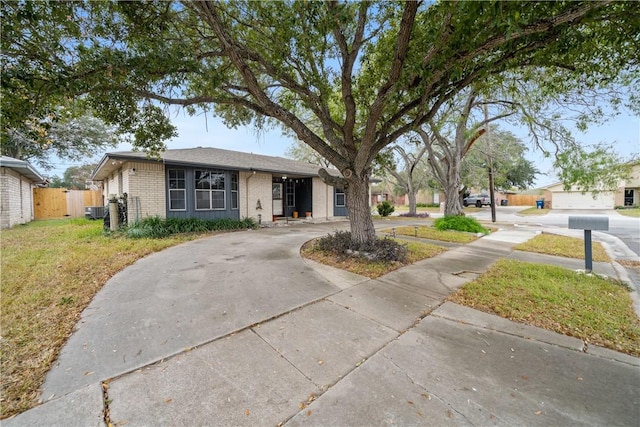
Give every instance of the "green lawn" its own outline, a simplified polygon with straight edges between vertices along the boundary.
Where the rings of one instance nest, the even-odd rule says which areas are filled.
[[[631,209],[618,209],[615,211],[621,215],[631,217],[640,217],[640,208],[635,208]]]
[[[551,209],[543,208],[545,209],[539,209],[536,207],[532,207],[517,212],[518,215],[528,216],[545,215],[551,211]]]
[[[634,311],[628,288],[614,280],[600,278],[599,276],[582,274],[556,266],[528,263],[514,260],[502,259],[497,262],[484,274],[476,280],[465,285],[448,299],[451,301],[510,319],[581,339],[587,342],[640,357],[640,320]]]
[[[518,250],[558,256],[579,259],[585,259],[584,243],[583,239],[544,233],[538,235],[532,239],[515,247]],[[609,262],[612,261],[600,243],[592,241],[592,261]]]
[[[436,213],[440,211],[439,207],[417,207],[416,209],[417,213],[420,213],[425,212],[430,213],[434,212]],[[409,207],[406,205],[394,205],[394,211],[398,213],[404,213],[409,211]]]
[[[457,243],[469,243],[478,239],[478,238],[475,234],[449,230],[442,231],[430,226],[404,226],[400,227],[395,227],[395,231],[396,235],[400,235],[441,241]],[[380,230],[383,233],[392,234],[394,230],[389,228]]]
[[[163,239],[130,239],[122,237],[111,237],[104,234],[102,221],[68,220],[34,221],[29,224],[1,231],[1,285],[0,316],[2,328],[2,338],[0,342],[0,354],[1,366],[0,374],[2,402],[0,406],[0,418],[4,418],[35,406],[38,390],[48,369],[55,360],[63,344],[72,331],[82,311],[89,303],[100,288],[116,273],[146,255],[203,235],[178,235]]]

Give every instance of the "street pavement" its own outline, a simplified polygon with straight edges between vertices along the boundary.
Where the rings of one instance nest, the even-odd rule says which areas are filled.
[[[629,217],[619,214],[617,210],[552,210],[544,215],[519,215],[517,212],[527,207],[517,206],[496,206],[496,219],[498,223],[535,225],[557,232],[570,232],[572,236],[582,237],[583,233],[579,230],[567,230],[569,216],[606,216],[609,220],[609,230],[605,232],[593,232],[597,234],[600,240],[605,239],[609,236],[619,239],[625,244],[620,246],[625,253],[617,254],[619,259],[633,259],[640,256],[640,218]],[[467,214],[481,221],[491,221],[491,211],[489,207],[484,207],[479,211]]]
[[[42,387],[42,405],[1,423],[6,426],[102,426],[106,418],[114,425],[142,426],[295,425],[604,425],[637,426],[640,419],[640,359],[501,318],[445,301],[454,290],[483,273],[497,259],[508,257],[575,268],[575,261],[514,251],[513,247],[541,232],[539,226],[503,226],[495,233],[373,280],[302,259],[298,252],[304,241],[349,227],[347,222],[310,224],[299,221],[286,226],[218,235],[180,245],[141,259],[112,278],[85,311]],[[594,272],[625,279],[625,271],[612,263],[594,263]],[[389,227],[407,223],[391,219],[378,225]],[[610,251],[623,244],[618,241],[608,245]]]

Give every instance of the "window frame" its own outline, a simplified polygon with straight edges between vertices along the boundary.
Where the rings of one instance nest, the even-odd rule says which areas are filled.
[[[337,188],[335,188],[334,207],[346,207],[346,195],[344,191]],[[338,204],[338,197],[342,195],[343,200],[342,204]]]
[[[284,190],[284,206],[291,208],[296,208],[295,186],[295,182],[290,179],[285,181]]]
[[[194,184],[194,209],[197,211],[223,211],[227,210],[227,186],[226,188],[227,175],[225,171],[216,169],[194,169],[194,174],[193,178]],[[198,188],[198,175],[204,173],[209,174],[208,181],[209,188]],[[198,207],[198,194],[208,194],[208,207],[206,208]],[[214,201],[219,200],[214,198],[214,194],[222,193],[222,207],[214,207]],[[211,178],[215,176],[222,177],[222,188],[215,188],[213,186],[219,187],[220,185],[213,182]]]
[[[187,204],[186,171],[183,169],[168,169],[168,206],[170,211],[187,211]],[[174,201],[171,196],[178,192],[182,192],[183,197],[182,201],[184,205],[184,208],[180,209],[173,207],[172,202]],[[184,187],[171,188],[172,181],[182,181]],[[182,172],[182,178],[178,177],[172,178],[172,172]]]
[[[234,171],[229,174],[231,175],[230,184],[231,210],[239,210],[239,173]]]

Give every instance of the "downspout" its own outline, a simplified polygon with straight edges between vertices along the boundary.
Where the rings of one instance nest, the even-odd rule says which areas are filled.
[[[327,221],[329,218],[329,212],[330,206],[333,208],[333,200],[330,205],[330,202],[329,195],[330,191],[330,187],[332,189],[334,188],[326,184],[326,201],[325,206],[326,204],[326,210],[325,214]]]
[[[249,217],[249,186],[248,182],[250,178],[251,178],[256,174],[256,170],[251,170],[252,174],[251,174],[245,179],[246,199],[246,205],[245,203],[246,209],[246,217]]]
[[[24,217],[24,204],[23,197],[24,199],[23,193],[22,176],[19,172],[19,181],[20,201],[20,218],[23,219]]]

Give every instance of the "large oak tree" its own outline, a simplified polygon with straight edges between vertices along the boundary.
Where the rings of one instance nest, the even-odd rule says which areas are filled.
[[[174,133],[161,105],[182,105],[193,113],[205,111],[219,115],[231,126],[277,122],[341,170],[343,179],[334,183],[328,174],[324,179],[345,188],[353,238],[358,243],[376,238],[368,205],[368,186],[372,162],[382,149],[433,118],[442,104],[477,80],[523,66],[553,69],[562,66],[587,75],[593,72],[606,79],[638,60],[639,8],[632,2],[353,2],[152,1],[146,2],[2,2],[2,59],[3,119],[16,124],[30,115],[48,110],[65,99],[83,97],[102,118],[135,136],[137,145],[152,152],[163,149],[163,141]]]

